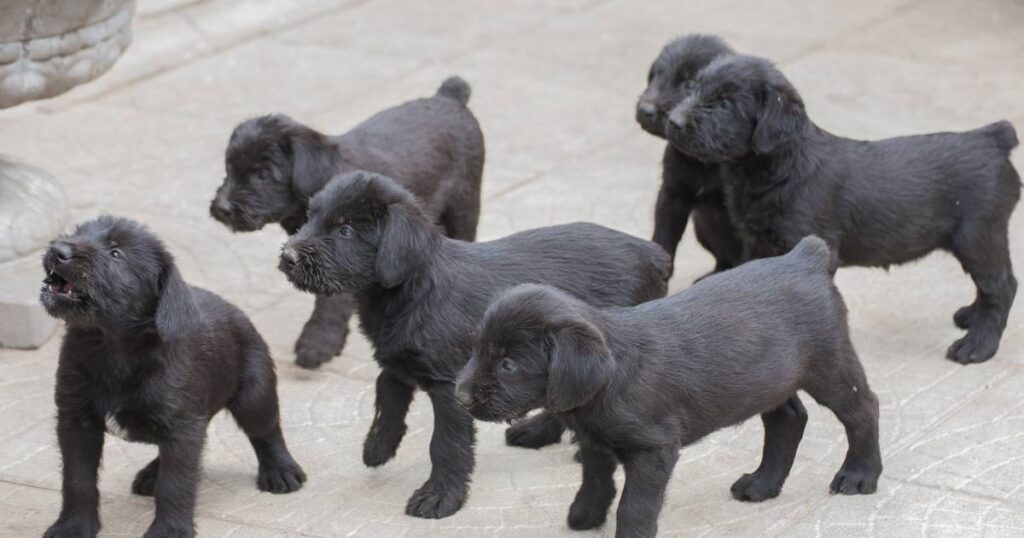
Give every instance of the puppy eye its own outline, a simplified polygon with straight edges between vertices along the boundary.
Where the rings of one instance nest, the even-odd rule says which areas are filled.
[[[514,373],[518,370],[518,365],[515,364],[515,362],[508,358],[503,358],[499,366],[501,371],[509,374]]]
[[[273,177],[269,170],[262,170],[257,174],[257,178],[261,181],[265,182],[270,181]]]
[[[354,228],[348,224],[344,224],[339,228],[338,233],[343,237],[347,238],[351,237],[354,233]]]
[[[690,79],[691,80],[687,80],[682,83],[682,87],[685,91],[689,92],[693,90],[696,86],[696,84],[694,80]]]
[[[121,251],[115,248],[110,250],[110,254],[114,259],[118,259],[119,260],[123,258],[123,255]]]

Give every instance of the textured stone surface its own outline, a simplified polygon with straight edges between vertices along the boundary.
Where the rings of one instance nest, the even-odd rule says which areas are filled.
[[[80,84],[92,80],[108,70],[121,55],[131,40],[131,25],[134,9],[134,0],[79,0],[72,2],[60,0],[7,0],[0,8],[0,108],[9,107],[28,101],[56,96]]]
[[[427,477],[431,411],[422,394],[413,404],[408,434],[395,460],[380,469],[363,468],[359,446],[372,417],[372,382],[378,371],[365,338],[353,335],[344,355],[313,374],[293,367],[291,347],[313,300],[293,291],[274,267],[283,233],[276,229],[233,235],[207,216],[207,203],[223,173],[222,150],[235,121],[254,113],[285,111],[328,131],[342,131],[382,107],[433,92],[446,75],[460,72],[473,86],[471,105],[482,123],[488,147],[480,238],[490,240],[527,227],[590,219],[643,236],[650,235],[662,144],[638,130],[631,115],[650,60],[666,40],[685,31],[721,33],[740,49],[774,56],[804,95],[813,118],[829,129],[852,136],[876,137],[972,127],[1004,117],[1024,126],[1024,102],[1020,98],[1024,34],[1018,31],[1021,3],[1009,0],[758,2],[752,0],[511,2],[497,0],[421,3],[308,0],[257,2],[163,0],[141,7],[135,43],[111,74],[56,100],[0,112],[0,147],[52,171],[63,179],[76,220],[111,211],[144,220],[166,239],[190,282],[212,288],[246,309],[277,357],[286,435],[311,480],[301,492],[283,497],[255,490],[255,460],[244,437],[225,416],[213,420],[205,461],[197,519],[203,536],[529,537],[614,535],[614,523],[594,533],[571,533],[563,521],[580,476],[568,443],[535,452],[506,448],[500,425],[479,424],[478,463],[470,499],[461,513],[441,521],[423,521],[403,516],[404,500]],[[842,428],[830,413],[804,396],[811,418],[792,475],[779,498],[753,506],[731,500],[729,484],[758,463],[762,429],[757,419],[716,434],[682,453],[660,522],[664,536],[1019,536],[1024,534],[1024,402],[1024,333],[1020,308],[1013,313],[998,356],[986,364],[963,368],[942,358],[947,346],[962,333],[951,324],[952,312],[973,298],[972,284],[949,255],[937,254],[893,270],[845,269],[836,277],[849,305],[854,341],[881,402],[884,471],[877,495],[833,498],[826,489],[846,450]],[[55,517],[59,506],[59,459],[53,432],[52,384],[59,339],[34,352],[0,350],[0,536],[38,535]],[[156,449],[111,438],[107,443],[101,487],[105,536],[137,536],[153,515],[152,502],[127,493],[133,474],[151,458]],[[679,291],[710,268],[713,260],[686,234],[671,287]],[[1024,268],[1024,217],[1019,210],[1010,225],[1014,262]],[[1018,149],[1013,162],[1024,169],[1024,152]]]

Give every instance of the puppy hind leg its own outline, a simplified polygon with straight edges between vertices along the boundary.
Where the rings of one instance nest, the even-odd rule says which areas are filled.
[[[290,454],[281,431],[278,400],[276,390],[276,378],[268,355],[262,359],[251,359],[246,366],[246,372],[235,395],[228,405],[229,411],[249,439],[258,460],[258,472],[257,485],[260,490],[275,493],[287,493],[299,490],[306,479],[306,475]],[[257,353],[267,353],[264,348]]]
[[[579,450],[582,466],[582,483],[570,508],[568,519],[568,524],[571,529],[578,530],[587,530],[597,528],[606,521],[608,509],[615,496],[616,492],[613,475],[617,465],[616,457],[609,451],[582,442]]]
[[[761,416],[764,427],[764,444],[761,464],[755,472],[745,474],[731,486],[731,492],[734,498],[741,501],[758,502],[778,496],[791,469],[808,419],[807,413],[798,396],[794,394],[780,406]]]
[[[547,412],[542,412],[526,420],[521,421],[507,428],[505,432],[506,444],[517,447],[537,449],[560,442],[564,429],[563,424],[554,416]]]
[[[973,305],[959,309],[954,318],[958,326],[967,328],[968,333],[951,345],[947,352],[947,358],[962,364],[978,363],[986,361],[996,353],[1016,294],[1017,282],[1013,274],[1009,253],[1006,226],[963,226],[958,236],[954,239],[953,252],[976,285],[977,297]]]
[[[313,312],[305,324],[295,344],[296,364],[302,368],[314,369],[331,360],[342,352],[349,333],[349,321],[356,307],[355,300],[351,294],[342,293],[330,296],[317,295]]]
[[[819,360],[820,367],[808,373],[808,381],[804,389],[820,404],[830,409],[844,426],[848,442],[848,450],[843,463],[830,485],[830,492],[845,494],[870,494],[876,491],[878,478],[883,470],[879,445],[879,407],[877,398],[868,385],[864,371],[851,344],[847,341],[834,360]]]
[[[379,374],[376,383],[375,412],[372,424],[364,442],[363,453],[364,464],[371,467],[382,465],[394,457],[398,447],[407,429],[405,419],[414,396],[414,387],[404,382],[386,370]]]
[[[407,500],[406,515],[424,518],[438,519],[450,516],[460,509],[468,496],[468,485],[475,463],[474,453],[475,431],[472,418],[455,399],[453,385],[449,383],[438,383],[426,388],[433,406],[434,418],[434,428],[430,444],[431,473],[429,479]]]
[[[132,484],[131,489],[133,494],[145,496],[152,496],[159,471],[159,457],[157,457],[138,472]]]

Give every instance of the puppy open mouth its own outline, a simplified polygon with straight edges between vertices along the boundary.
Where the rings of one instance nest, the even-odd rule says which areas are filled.
[[[43,285],[42,291],[62,300],[73,302],[81,302],[85,299],[85,295],[78,290],[75,284],[63,276],[51,270],[48,275],[43,281]]]

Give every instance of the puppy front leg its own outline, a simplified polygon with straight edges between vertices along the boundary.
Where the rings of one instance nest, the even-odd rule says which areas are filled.
[[[471,417],[454,397],[454,386],[450,383],[438,383],[426,388],[433,406],[434,418],[434,429],[430,444],[430,456],[432,467],[430,478],[412,495],[407,504],[406,513],[412,516],[438,519],[452,515],[461,508],[467,496],[469,479],[475,465],[473,447],[475,440],[475,429]]]
[[[623,459],[625,474],[625,485],[617,511],[616,538],[642,538],[653,537],[657,534],[658,525],[657,521],[663,504],[665,491],[678,457],[678,447],[666,447],[629,453]]]
[[[512,446],[537,449],[553,444],[558,443],[561,439],[564,428],[563,424],[553,414],[544,411],[526,420],[518,422],[506,429],[505,435],[507,445]]]
[[[613,475],[618,463],[614,455],[605,449],[581,441],[579,453],[582,465],[582,483],[570,508],[568,519],[568,526],[575,530],[587,530],[597,528],[605,522],[608,509],[616,493]]]
[[[154,491],[156,510],[155,519],[145,534],[145,538],[193,537],[195,535],[194,512],[197,488],[200,472],[200,462],[206,434],[206,420],[194,420],[176,427],[172,437],[159,444],[159,469]]]
[[[349,331],[348,322],[355,308],[355,301],[352,295],[345,293],[333,295],[317,295],[313,312],[305,324],[295,346],[296,364],[302,368],[315,369],[340,354],[345,344]]]
[[[382,465],[393,458],[406,431],[405,419],[414,395],[414,387],[384,369],[379,375],[376,382],[375,413],[371,427],[364,442],[363,457],[364,464],[371,467]]]
[[[84,537],[95,536],[100,528],[98,509],[99,494],[97,486],[98,467],[101,459],[104,440],[104,429],[101,422],[94,417],[71,416],[68,412],[61,410],[58,415],[58,424],[57,433],[63,464],[62,508],[58,519],[44,534],[44,538],[73,537]]]
[[[658,194],[655,210],[655,223],[652,241],[662,247],[670,256],[674,260],[678,245],[685,231],[692,207],[689,203],[683,201],[669,191],[663,183]]]

